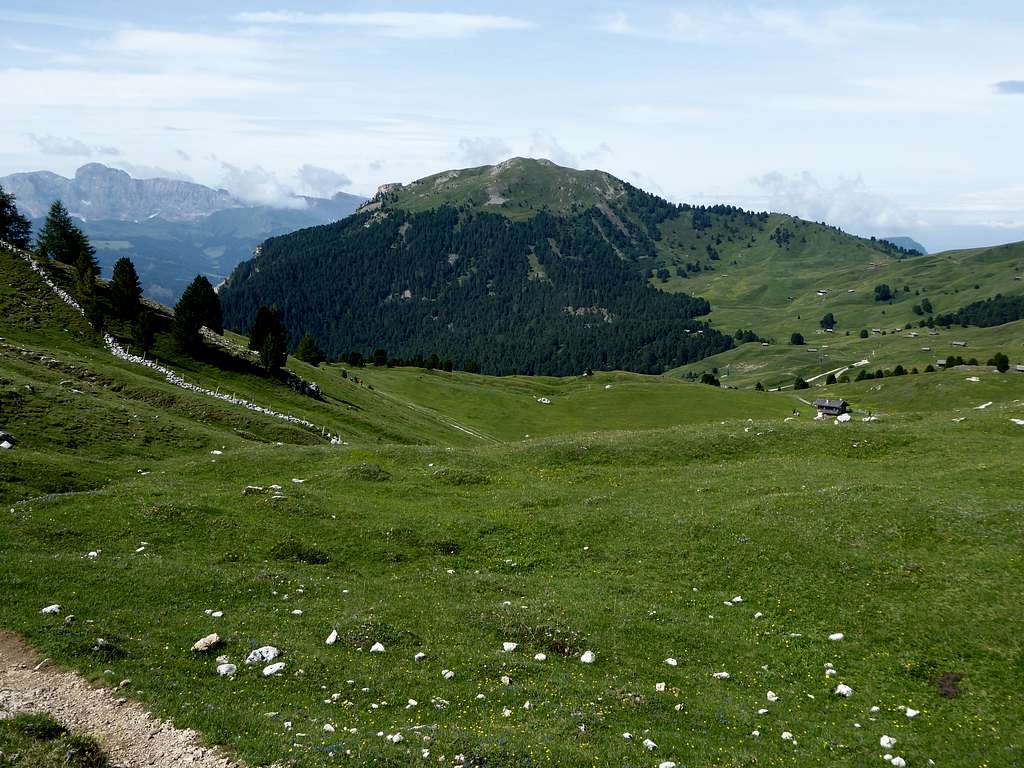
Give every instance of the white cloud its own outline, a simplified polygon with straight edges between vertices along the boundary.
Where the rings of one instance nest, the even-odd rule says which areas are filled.
[[[351,186],[351,180],[347,175],[326,168],[304,163],[296,173],[300,188],[304,193],[311,196],[328,198],[345,188]]]
[[[113,166],[125,171],[134,178],[139,179],[169,179],[181,181],[195,181],[192,177],[185,173],[179,170],[172,170],[159,166],[143,164],[137,164],[126,161],[119,161]]]
[[[460,161],[467,166],[474,167],[493,164],[508,158],[512,154],[512,150],[506,142],[498,138],[490,137],[461,138],[458,145],[460,156]]]
[[[405,12],[336,13],[312,13],[283,11],[279,12],[251,12],[236,14],[235,19],[244,23],[274,25],[332,26],[369,29],[387,36],[409,39],[452,39],[470,37],[487,31],[514,31],[532,28],[534,23],[525,20],[504,16],[452,13]]]
[[[624,11],[604,17],[599,23],[599,28],[613,34],[647,37],[694,43],[768,41],[779,38],[811,45],[824,46],[861,41],[866,37],[906,34],[918,28],[913,24],[876,15],[863,8],[846,6],[814,12],[787,8],[762,8],[752,5],[744,9],[733,10],[719,6],[712,9],[696,6],[671,12],[667,18],[647,19],[639,26]]]
[[[813,221],[823,221],[857,233],[877,233],[882,231],[893,236],[918,224],[914,216],[893,201],[870,190],[861,178],[841,178],[833,187],[825,186],[807,171],[790,177],[776,171],[753,180],[762,193],[758,205]]]
[[[244,168],[222,161],[222,179],[220,185],[228,190],[237,197],[252,204],[286,208],[303,208],[307,205],[304,200],[295,196],[294,190],[280,181],[276,174],[258,165]]]
[[[93,149],[81,141],[72,137],[61,137],[50,135],[39,136],[33,133],[29,135],[30,140],[36,145],[43,154],[62,156],[79,156],[88,157],[93,154]]]

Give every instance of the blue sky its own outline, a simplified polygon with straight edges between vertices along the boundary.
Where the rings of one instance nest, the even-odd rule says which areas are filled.
[[[6,1],[0,7],[0,85],[4,116],[0,129],[0,174],[46,168],[69,176],[83,162],[100,161],[142,176],[169,175],[225,187],[252,200],[274,202],[291,191],[326,194],[339,190],[368,194],[384,181],[408,181],[443,169],[496,162],[513,155],[543,156],[565,165],[602,168],[675,201],[736,203],[749,208],[782,210],[864,234],[911,234],[933,249],[1024,239],[1024,4],[1017,2],[762,3],[550,2],[491,3],[203,2],[150,3]]]

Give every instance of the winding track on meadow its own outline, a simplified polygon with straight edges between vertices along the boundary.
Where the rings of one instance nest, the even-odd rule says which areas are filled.
[[[198,732],[177,728],[172,723],[154,718],[139,704],[120,697],[115,690],[94,687],[79,674],[61,669],[43,661],[16,635],[0,630],[0,719],[27,712],[45,712],[70,729],[96,738],[116,768],[245,768],[243,764],[222,754],[219,750],[202,746]]]

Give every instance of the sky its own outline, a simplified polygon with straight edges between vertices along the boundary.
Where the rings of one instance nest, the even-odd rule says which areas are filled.
[[[514,156],[543,157],[576,168],[601,168],[674,202],[729,203],[827,221],[859,235],[912,235],[931,250],[1024,240],[1024,4],[1018,1],[762,2],[486,2],[289,2],[285,0],[165,3],[5,0],[0,5],[0,174],[46,169],[69,176],[85,162],[103,162],[141,177],[168,176],[223,187],[254,202],[279,203],[293,193],[328,195],[340,190],[370,196],[381,182],[408,181],[450,168],[489,164]]]

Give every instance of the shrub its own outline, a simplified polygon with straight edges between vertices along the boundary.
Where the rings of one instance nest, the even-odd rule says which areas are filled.
[[[329,555],[318,546],[309,544],[294,537],[276,543],[269,552],[274,559],[293,562],[321,565],[329,562]]]
[[[810,385],[802,377],[798,377],[794,383],[794,390],[799,390],[808,389]]]
[[[859,334],[860,339],[865,339],[869,337],[869,333],[867,329],[862,329]]]
[[[803,345],[805,342],[803,335],[797,332],[791,333],[790,344],[793,345]]]

